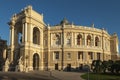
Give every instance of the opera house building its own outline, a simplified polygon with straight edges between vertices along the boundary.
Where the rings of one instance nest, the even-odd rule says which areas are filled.
[[[93,60],[116,60],[118,56],[119,52],[119,48],[118,44],[119,42],[117,34],[115,33],[111,35],[104,29],[103,28],[99,29],[94,27],[94,24],[90,26],[83,26],[75,25],[72,23],[70,23],[67,19],[63,19],[61,22],[56,25],[52,26],[48,25],[45,24],[43,19],[44,16],[41,14],[32,9],[32,6],[27,6],[29,7],[24,8],[20,13],[14,14],[8,24],[9,24],[10,28],[10,46],[9,44],[7,59],[8,57],[9,64],[11,64],[19,69],[19,71],[23,71],[25,70],[29,71],[38,70],[67,70],[69,71],[74,69],[78,69],[82,65],[89,65],[91,64]],[[7,66],[7,61],[6,64]]]

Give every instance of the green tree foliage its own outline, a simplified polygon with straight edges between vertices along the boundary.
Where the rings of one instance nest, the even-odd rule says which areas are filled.
[[[107,70],[108,68],[108,72],[109,70],[112,74],[114,72],[113,65],[114,62],[112,60],[108,60],[110,61],[107,61],[108,65]]]
[[[119,73],[120,71],[120,60],[116,61],[114,63],[114,69],[116,73]]]
[[[114,61],[110,60],[106,61],[97,60],[93,60],[92,65],[91,63],[91,68],[93,72],[98,73],[102,73],[100,72],[106,73],[107,72],[116,73],[120,73],[120,60]]]
[[[98,73],[102,72],[102,61],[100,60],[94,60],[92,63],[91,67],[93,71],[93,72]]]
[[[102,72],[106,73],[106,71],[108,67],[108,62],[107,61],[103,61],[102,64]]]

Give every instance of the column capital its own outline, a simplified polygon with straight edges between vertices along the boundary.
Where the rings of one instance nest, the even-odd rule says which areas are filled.
[[[10,30],[14,29],[14,26],[10,26]]]
[[[10,20],[12,21],[8,22],[8,25],[13,26],[15,25],[15,20]]]

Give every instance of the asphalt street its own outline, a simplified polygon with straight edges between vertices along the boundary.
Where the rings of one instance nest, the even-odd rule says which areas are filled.
[[[34,71],[32,72],[26,72],[28,73],[22,72],[0,72],[0,80],[84,80],[80,78],[80,75],[84,73],[73,72],[69,72],[57,71]]]

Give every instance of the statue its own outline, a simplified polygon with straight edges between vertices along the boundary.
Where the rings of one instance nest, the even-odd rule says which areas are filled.
[[[23,67],[23,65],[22,56],[21,56],[18,61],[18,65],[16,67],[16,71],[18,71],[22,72],[23,70],[24,65]]]
[[[9,62],[8,57],[5,62],[5,66],[9,66],[10,63]]]
[[[9,65],[10,63],[8,57],[5,62],[5,65],[3,67],[3,71],[6,72],[9,70]]]
[[[22,65],[23,64],[22,57],[22,55],[18,61],[18,65]]]

